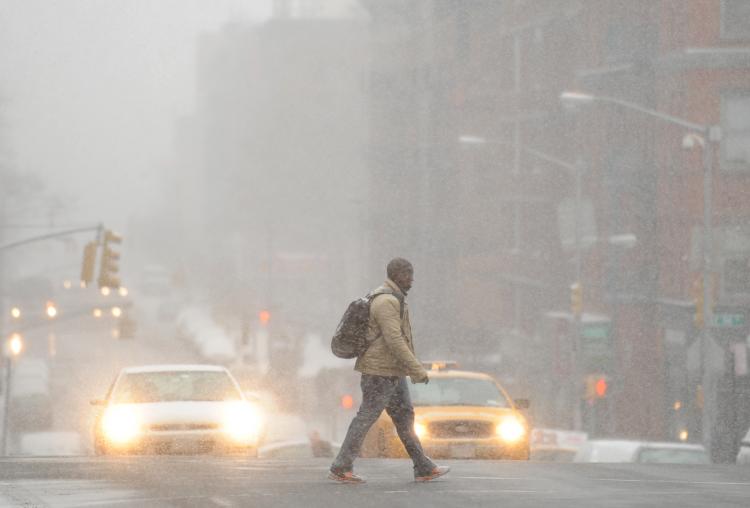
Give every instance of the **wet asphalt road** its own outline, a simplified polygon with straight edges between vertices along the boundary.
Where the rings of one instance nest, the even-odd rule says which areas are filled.
[[[325,458],[288,461],[206,456],[144,457],[113,458],[11,459],[0,460],[0,506],[47,507],[107,506],[130,507],[322,507],[506,507],[625,507],[638,506],[671,507],[740,507],[750,505],[750,469],[733,466],[679,466],[522,463],[483,461],[448,461],[454,470],[444,479],[426,484],[414,484],[410,474],[410,464],[404,460],[362,460],[357,463],[358,471],[369,479],[367,485],[338,485],[325,480],[328,462]]]

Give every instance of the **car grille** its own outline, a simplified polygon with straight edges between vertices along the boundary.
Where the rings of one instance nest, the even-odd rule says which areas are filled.
[[[201,430],[215,430],[220,426],[215,423],[182,423],[180,424],[153,424],[149,426],[150,430],[158,432],[161,431],[178,431]]]
[[[428,428],[429,436],[436,438],[488,438],[494,436],[494,426],[491,422],[458,420],[456,421],[446,421],[430,423]]]

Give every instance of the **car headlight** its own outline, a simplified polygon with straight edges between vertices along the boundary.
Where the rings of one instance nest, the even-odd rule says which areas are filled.
[[[135,409],[128,405],[115,405],[107,408],[102,420],[102,428],[107,441],[117,445],[122,445],[128,443],[138,436],[141,427],[139,418]]]
[[[223,430],[234,441],[245,444],[250,444],[257,441],[261,431],[263,420],[260,410],[253,404],[246,402],[234,403],[227,406],[223,420]]]
[[[526,433],[525,425],[514,417],[510,417],[503,420],[496,428],[496,432],[504,442],[515,443],[524,437]]]
[[[414,429],[415,433],[419,439],[420,439],[424,438],[427,434],[427,429],[425,425],[421,423],[415,422],[414,425]]]

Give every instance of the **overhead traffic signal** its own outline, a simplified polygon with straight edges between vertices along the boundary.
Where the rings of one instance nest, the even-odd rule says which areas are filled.
[[[578,281],[570,285],[571,313],[576,316],[581,316],[583,309],[583,288],[582,284]]]
[[[121,255],[110,247],[111,244],[120,244],[122,241],[122,237],[107,229],[104,233],[102,245],[102,251],[100,265],[99,277],[97,281],[100,288],[118,288],[120,285],[120,280],[116,275],[119,271],[119,267],[118,262]]]
[[[95,274],[95,266],[97,254],[97,243],[92,241],[87,244],[84,248],[81,275],[80,279],[87,287],[93,281]]]

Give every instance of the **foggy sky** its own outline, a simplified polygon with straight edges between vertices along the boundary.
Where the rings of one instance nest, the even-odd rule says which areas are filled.
[[[192,109],[194,78],[195,36],[203,31],[214,30],[229,20],[261,21],[270,15],[270,1],[259,0],[0,0],[0,123],[13,170],[37,173],[46,184],[48,194],[57,195],[68,209],[59,220],[87,223],[104,221],[108,226],[122,230],[131,216],[149,210],[164,192],[160,173],[172,158],[175,120]]]

